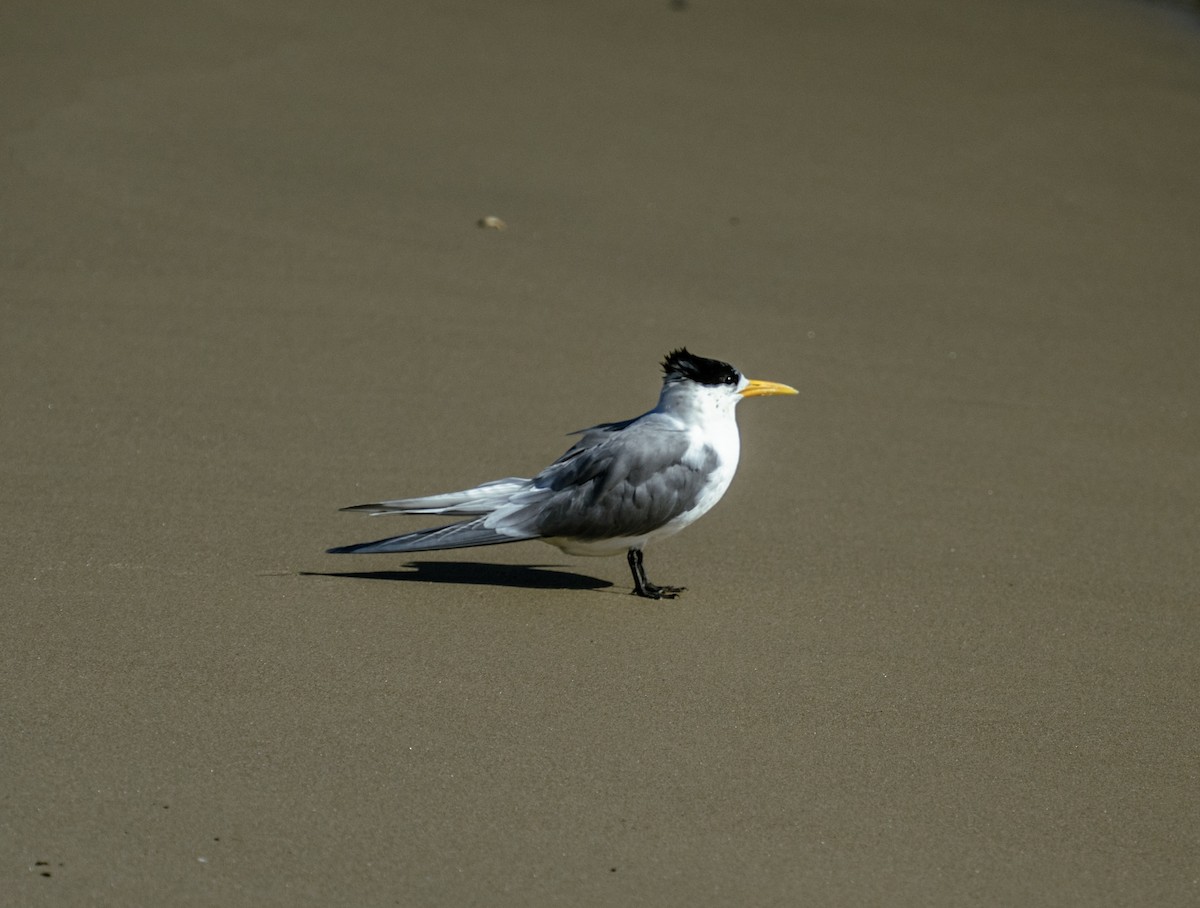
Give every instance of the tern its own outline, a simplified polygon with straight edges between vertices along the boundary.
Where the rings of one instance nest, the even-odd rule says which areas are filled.
[[[798,394],[795,388],[775,382],[748,379],[726,362],[694,355],[683,348],[671,352],[662,363],[664,378],[657,407],[627,421],[600,424],[574,433],[581,437],[564,454],[533,478],[508,477],[452,493],[356,505],[341,509],[374,515],[399,514],[462,516],[472,519],[370,542],[329,549],[332,554],[367,554],[430,551],[540,539],[572,555],[627,555],[636,595],[651,599],[675,598],[686,588],[651,584],[642,563],[646,544],[674,535],[710,510],[727,491],[739,463],[740,442],[734,407],[744,397]]]

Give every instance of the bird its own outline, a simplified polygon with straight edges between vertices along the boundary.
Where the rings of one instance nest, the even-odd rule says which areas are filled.
[[[795,388],[775,382],[748,379],[730,363],[692,354],[684,346],[669,353],[662,362],[662,386],[656,407],[627,421],[604,423],[571,433],[580,437],[564,454],[532,478],[507,477],[456,492],[356,505],[340,509],[374,516],[394,514],[458,516],[471,519],[382,539],[329,549],[330,554],[407,553],[540,540],[573,555],[626,555],[637,596],[654,600],[677,598],[686,588],[651,583],[642,562],[645,545],[674,535],[708,512],[727,491],[739,462],[740,440],[734,409],[742,398],[799,394]]]

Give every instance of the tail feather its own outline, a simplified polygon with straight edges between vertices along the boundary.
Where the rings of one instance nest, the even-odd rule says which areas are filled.
[[[473,516],[489,514],[507,502],[513,494],[529,487],[530,479],[510,477],[489,482],[471,489],[424,497],[386,501],[356,505],[341,509],[345,511],[366,511],[372,516],[391,514],[437,514],[451,516]]]
[[[536,535],[513,531],[502,532],[485,525],[486,517],[479,517],[473,520],[423,530],[370,542],[328,549],[329,554],[367,554],[426,551],[500,544],[536,538]]]

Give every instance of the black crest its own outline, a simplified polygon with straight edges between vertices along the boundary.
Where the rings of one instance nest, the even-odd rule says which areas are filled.
[[[692,354],[684,347],[669,353],[662,365],[667,381],[689,380],[700,384],[713,386],[728,385],[737,385],[741,377],[737,369],[725,362]]]

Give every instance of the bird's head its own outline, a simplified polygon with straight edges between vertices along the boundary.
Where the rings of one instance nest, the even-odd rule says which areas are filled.
[[[731,410],[742,397],[797,394],[796,389],[780,383],[749,379],[729,363],[692,354],[684,347],[670,353],[663,362],[664,378],[663,399],[673,398],[690,400],[706,408],[711,407],[721,410]]]
[[[726,362],[692,354],[684,347],[670,353],[663,361],[664,385],[687,384],[722,390],[727,394],[743,397],[798,394],[797,390],[789,386],[775,382],[747,379],[738,369]]]

